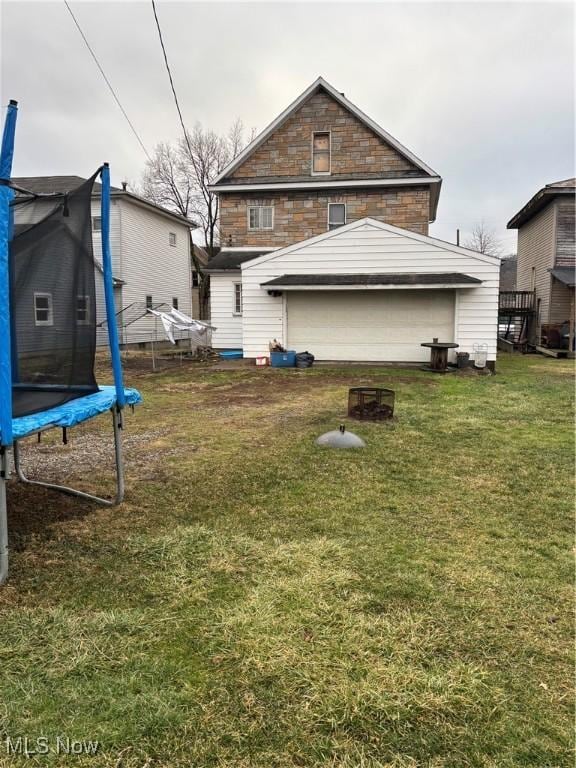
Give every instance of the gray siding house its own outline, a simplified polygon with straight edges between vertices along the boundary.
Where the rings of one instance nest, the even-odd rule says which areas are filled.
[[[193,315],[193,280],[190,250],[190,229],[195,227],[194,223],[142,198],[128,190],[113,187],[111,193],[110,234],[117,311],[124,310],[119,316],[121,344],[146,343],[156,338],[163,338],[162,330],[151,315],[146,315],[146,306],[175,306],[186,314]],[[105,319],[105,310],[101,260],[100,184],[95,184],[92,205],[92,224],[96,286],[96,319],[99,324]],[[53,176],[49,177],[24,177],[12,179],[16,186],[35,193],[62,194],[79,186],[86,180],[77,176]],[[15,227],[42,219],[59,199],[47,198],[31,205],[15,206]],[[107,342],[107,328],[102,324],[97,331],[97,343],[104,346]]]
[[[574,334],[574,306],[576,258],[575,238],[576,192],[576,179],[573,178],[549,184],[537,192],[509,222],[507,228],[518,230],[517,290],[535,292],[536,312],[532,342],[538,345],[551,346],[566,343],[566,329],[569,328],[570,340],[569,348],[573,348]]]

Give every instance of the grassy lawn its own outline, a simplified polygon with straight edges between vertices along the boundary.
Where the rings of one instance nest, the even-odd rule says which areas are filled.
[[[502,358],[494,377],[434,376],[413,370],[353,368],[297,370],[216,370],[185,367],[158,374],[136,372],[128,379],[143,392],[146,403],[126,418],[127,502],[111,511],[29,487],[11,486],[11,579],[0,591],[0,714],[2,737],[65,737],[100,741],[97,755],[8,756],[0,741],[0,765],[270,768],[292,766],[423,768],[572,766],[572,614],[573,480],[572,363],[535,357]],[[73,431],[70,446],[26,444],[28,467],[97,490],[110,480],[109,423],[99,420]],[[353,425],[368,443],[365,451],[337,452],[314,447],[314,436],[337,426],[345,412],[347,387],[365,382],[395,388],[397,395],[396,423]]]

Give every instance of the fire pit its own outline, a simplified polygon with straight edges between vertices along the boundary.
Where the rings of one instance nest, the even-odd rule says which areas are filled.
[[[358,387],[349,389],[348,408],[348,416],[353,419],[379,421],[392,418],[394,411],[395,394],[393,390],[381,388]]]

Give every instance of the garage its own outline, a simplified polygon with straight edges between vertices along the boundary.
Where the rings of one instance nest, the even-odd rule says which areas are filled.
[[[455,292],[451,290],[337,290],[313,291],[287,291],[287,340],[289,349],[308,350],[321,360],[376,361],[416,362],[429,360],[429,350],[419,345],[436,337],[444,341],[454,341]]]
[[[244,357],[266,356],[272,341],[299,352],[308,350],[320,360],[371,362],[424,362],[430,360],[430,350],[420,345],[435,338],[458,345],[457,350],[473,357],[477,350],[487,351],[489,364],[496,360],[499,276],[499,259],[366,217],[286,248],[263,254],[242,264],[242,342]]]

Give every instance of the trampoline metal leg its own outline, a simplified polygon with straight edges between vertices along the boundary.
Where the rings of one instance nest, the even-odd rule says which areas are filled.
[[[8,573],[8,563],[9,559],[8,550],[8,534],[7,509],[6,486],[10,470],[8,452],[4,447],[0,451],[0,585],[6,580]]]
[[[116,479],[116,493],[112,499],[107,499],[85,492],[56,484],[30,479],[26,477],[21,468],[19,444],[16,440],[13,447],[14,453],[14,465],[17,476],[21,482],[51,489],[92,501],[103,506],[116,506],[122,502],[125,490],[121,436],[122,423],[121,414],[114,408],[112,412],[114,439]],[[0,489],[0,514],[2,510],[1,487]]]

